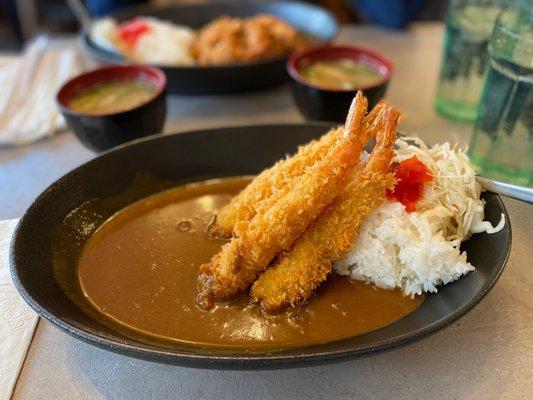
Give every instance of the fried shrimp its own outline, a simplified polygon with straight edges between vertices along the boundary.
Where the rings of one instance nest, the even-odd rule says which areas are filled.
[[[393,145],[396,135],[396,126],[398,114],[394,109],[385,110],[385,120],[377,134],[377,143],[368,162],[344,191],[305,232],[294,244],[292,249],[279,255],[272,266],[266,270],[252,286],[251,295],[253,301],[260,302],[263,309],[271,312],[279,310],[287,306],[295,306],[307,300],[317,286],[325,280],[331,271],[332,262],[343,257],[344,253],[349,250],[355,239],[361,224],[368,216],[385,198],[385,191],[394,184],[394,175],[388,172],[393,152]]]
[[[327,152],[343,136],[343,128],[337,128],[325,134],[319,139],[299,148],[298,152],[293,156],[277,162],[275,165],[259,174],[247,187],[231,200],[231,202],[221,209],[216,218],[215,222],[209,227],[209,236],[230,238],[237,222],[248,221],[260,210],[269,208],[280,198],[290,190],[289,183],[304,173],[305,169],[323,158]],[[380,101],[365,118],[363,128],[367,135],[374,136],[376,127],[377,118],[381,111],[386,105],[386,101]]]
[[[338,128],[330,131],[319,139],[299,148],[297,154],[289,158],[279,161],[272,167],[263,171],[242,191],[238,195],[233,198],[231,202],[221,209],[216,218],[216,220],[211,226],[209,232],[210,236],[231,237],[235,224],[241,221],[249,221],[256,213],[256,207],[263,200],[286,185],[288,181],[303,174],[306,168],[324,157],[329,149],[342,137],[342,129]]]
[[[327,205],[331,203],[343,190],[352,170],[358,163],[363,145],[361,134],[367,107],[366,100],[359,92],[351,105],[345,126],[342,139],[336,142],[321,160],[309,167],[284,196],[268,209],[256,214],[250,221],[239,222],[235,228],[236,236],[215,255],[210,262],[201,266],[198,281],[198,301],[206,310],[212,307],[214,300],[221,300],[231,298],[247,288],[268,265],[277,254],[290,247],[294,240],[304,232],[308,225],[318,217]]]

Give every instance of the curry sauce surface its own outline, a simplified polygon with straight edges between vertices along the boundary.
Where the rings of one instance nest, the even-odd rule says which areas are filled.
[[[422,297],[412,299],[405,297],[398,291],[383,290],[333,274],[318,290],[306,305],[275,315],[264,314],[258,306],[250,304],[248,294],[230,303],[219,304],[207,313],[196,305],[196,280],[199,266],[208,261],[220,248],[224,240],[207,238],[206,231],[216,212],[250,181],[245,178],[227,178],[188,185],[165,191],[136,202],[116,214],[101,226],[85,244],[78,262],[78,278],[83,293],[94,308],[132,335],[167,341],[213,346],[258,348],[282,348],[329,342],[357,335],[383,327],[399,319],[416,309],[423,301]]]

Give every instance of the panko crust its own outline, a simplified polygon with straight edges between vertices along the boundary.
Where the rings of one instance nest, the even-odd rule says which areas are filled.
[[[233,297],[251,285],[261,271],[265,269],[276,255],[289,247],[338,195],[342,192],[353,170],[358,164],[364,142],[362,132],[367,106],[367,100],[358,94],[351,107],[342,138],[327,153],[322,159],[306,169],[304,173],[299,179],[295,179],[289,190],[271,207],[256,215],[249,221],[239,222],[235,228],[236,236],[208,263],[201,266],[198,281],[198,302],[205,308],[210,308],[214,301],[227,299]]]
[[[315,289],[326,279],[331,270],[332,262],[342,258],[351,247],[363,222],[370,214],[385,198],[385,191],[394,185],[394,174],[388,172],[392,157],[398,117],[398,113],[392,109],[382,111],[384,116],[378,129],[376,146],[365,166],[339,196],[325,210],[315,222],[309,226],[303,235],[296,240],[292,249],[279,255],[273,264],[254,283],[251,290],[252,300],[261,303],[262,308],[270,312],[278,311],[287,306],[295,306],[307,300]]]

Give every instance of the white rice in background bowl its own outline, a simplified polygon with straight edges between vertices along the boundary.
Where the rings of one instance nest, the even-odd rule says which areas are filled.
[[[113,18],[107,17],[96,20],[91,26],[90,37],[93,42],[98,46],[108,51],[119,53],[116,45],[118,26],[117,22]]]
[[[141,35],[133,47],[129,47],[120,41],[120,24],[112,18],[108,17],[97,20],[92,25],[90,36],[93,42],[104,49],[121,54],[130,60],[135,62],[159,65],[178,66],[190,66],[196,64],[191,49],[196,37],[195,31],[188,27],[151,17],[141,16],[134,19],[146,23],[150,29]]]
[[[177,25],[167,21],[160,20],[150,17],[140,17],[138,18],[148,23],[151,29],[148,33],[141,36],[129,55],[133,61],[161,65],[171,65],[176,66],[180,65],[189,66],[194,65],[195,61],[191,51],[195,38],[195,32],[191,29],[185,26]]]
[[[488,221],[484,221],[484,201],[480,199],[481,188],[475,179],[475,173],[464,151],[453,148],[447,143],[429,148],[417,138],[398,139],[394,161],[399,162],[415,156],[429,169],[433,179],[425,187],[422,199],[418,202],[416,211],[409,213],[401,203],[387,200],[371,214],[362,226],[356,241],[346,257],[334,263],[334,270],[341,275],[348,275],[353,279],[366,281],[379,287],[391,289],[398,288],[405,294],[411,296],[425,292],[437,292],[437,287],[455,280],[475,268],[467,261],[465,252],[460,253],[460,243],[475,233],[485,232],[491,234],[499,231],[506,225],[503,213],[497,226],[493,227]]]

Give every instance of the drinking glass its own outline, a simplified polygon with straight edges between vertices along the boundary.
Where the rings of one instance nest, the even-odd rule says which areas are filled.
[[[488,61],[487,47],[497,17],[504,8],[512,2],[508,0],[451,0],[446,20],[446,26],[439,83],[435,104],[436,111],[444,117],[463,122],[472,122],[476,120],[479,98]]]
[[[470,159],[481,174],[491,178],[528,186],[533,185],[533,8],[524,1],[523,6],[505,10],[499,17],[496,23],[488,49],[489,58],[487,74],[479,106],[479,112],[469,150]]]

